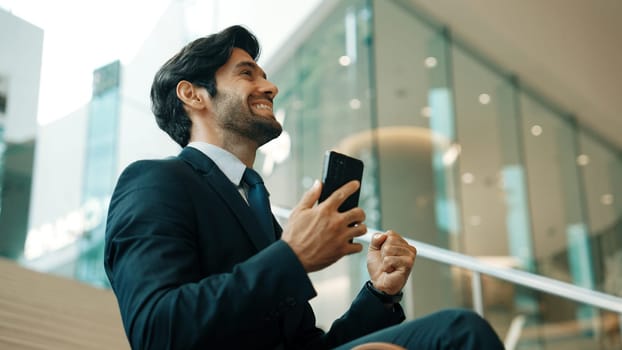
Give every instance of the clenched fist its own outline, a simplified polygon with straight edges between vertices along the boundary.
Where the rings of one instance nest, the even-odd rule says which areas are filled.
[[[384,233],[378,233],[373,236],[369,248],[367,258],[367,267],[373,286],[377,289],[391,295],[399,293],[405,285],[413,266],[417,253],[416,248],[412,246],[398,234],[391,230]]]

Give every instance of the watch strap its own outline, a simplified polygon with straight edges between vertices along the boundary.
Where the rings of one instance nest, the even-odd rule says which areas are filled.
[[[402,300],[403,296],[403,292],[401,291],[398,293],[393,295],[389,294],[386,293],[375,288],[371,282],[372,281],[367,281],[365,286],[371,293],[382,301],[382,303],[387,304],[396,304],[400,302]]]

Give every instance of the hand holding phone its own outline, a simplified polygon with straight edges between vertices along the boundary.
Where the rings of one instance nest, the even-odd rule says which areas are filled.
[[[322,191],[319,198],[318,203],[320,203],[330,196],[336,190],[350,181],[355,180],[362,181],[363,167],[363,161],[334,151],[328,151],[325,156],[322,179],[323,184]],[[360,187],[356,192],[349,196],[341,205],[338,209],[339,212],[344,212],[358,206],[360,191]]]
[[[332,206],[327,210],[318,210],[314,202],[317,197],[319,203],[329,198],[334,191],[339,189],[352,180],[362,181],[363,161],[335,152],[326,152],[322,179],[323,185],[318,198],[318,185],[313,187],[307,191],[298,204],[293,210],[283,231],[281,239],[289,244],[307,272],[318,271],[332,264],[344,256],[360,252],[363,248],[362,244],[353,242],[353,238],[364,235],[368,229],[364,223],[366,213],[361,209],[354,209],[358,204],[360,187],[336,208]],[[344,195],[352,193],[354,185],[342,190]],[[348,210],[348,215],[339,214]],[[339,201],[335,198],[335,207]]]

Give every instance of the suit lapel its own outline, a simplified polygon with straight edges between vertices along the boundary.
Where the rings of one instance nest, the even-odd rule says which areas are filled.
[[[258,221],[238,191],[237,187],[227,178],[211,159],[198,150],[191,147],[185,147],[178,157],[187,162],[205,178],[205,183],[210,186],[220,197],[243,227],[247,235],[257,250],[261,250],[273,242],[266,239],[265,234],[258,234],[254,231],[260,226]],[[280,235],[280,227],[276,225],[278,234]]]

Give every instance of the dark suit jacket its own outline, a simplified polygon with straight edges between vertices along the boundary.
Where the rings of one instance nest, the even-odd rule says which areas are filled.
[[[315,317],[308,302],[316,293],[305,271],[291,248],[283,241],[270,242],[254,231],[259,224],[236,188],[207,156],[193,148],[184,148],[179,156],[161,160],[139,161],[128,166],[120,177],[111,200],[107,219],[105,253],[105,268],[118,301],[126,333],[133,349],[200,349],[215,348],[238,349],[317,349],[330,348],[378,329],[401,322],[404,317],[400,308],[393,312],[385,308],[376,297],[363,288],[345,315],[334,323],[327,334],[315,327]]]

